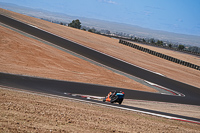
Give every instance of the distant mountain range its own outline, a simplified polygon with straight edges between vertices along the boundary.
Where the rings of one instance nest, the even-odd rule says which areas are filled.
[[[183,44],[187,45],[196,46],[200,47],[200,36],[188,35],[174,33],[156,30],[154,30],[137,26],[127,24],[111,22],[89,18],[84,17],[72,16],[66,14],[58,13],[47,11],[40,9],[34,9],[20,6],[12,4],[0,2],[0,8],[1,8],[13,11],[22,14],[42,19],[46,19],[54,21],[57,21],[65,23],[69,23],[73,20],[75,19],[79,19],[81,21],[82,25],[82,26],[93,27],[98,30],[107,30],[111,31],[111,33],[121,32],[145,38],[152,38],[170,42],[175,43]]]

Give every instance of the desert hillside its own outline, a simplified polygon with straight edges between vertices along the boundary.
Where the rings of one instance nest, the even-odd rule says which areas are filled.
[[[0,54],[1,58],[0,59],[0,71],[3,72],[28,75],[33,76],[62,80],[87,83],[104,85],[118,87],[122,87],[144,91],[149,91],[154,92],[157,90],[152,89],[126,77],[115,73],[102,67],[93,64],[63,51],[50,46],[32,38],[27,37],[21,34],[7,28],[0,26]]]
[[[0,90],[0,132],[96,132],[146,132],[200,132],[200,126],[197,124],[166,119],[134,112],[100,106],[89,103],[78,102],[71,99],[33,92],[30,92],[18,89],[2,87],[1,85]],[[105,68],[98,66],[62,50],[51,46],[49,43],[20,32],[10,27],[0,23],[0,72],[10,73],[34,76],[62,80],[97,84],[131,89],[135,89],[143,91],[156,92],[155,90]],[[126,61],[152,71],[158,72],[168,77],[199,87],[200,75],[199,71],[188,68],[147,54],[119,44],[118,40],[60,25],[48,22],[2,9],[0,9],[0,13],[27,23],[84,45]],[[125,99],[123,104],[152,110],[165,111],[169,108],[168,113],[177,113],[182,112],[182,115],[199,118],[199,107],[186,105],[161,103],[142,101],[129,101]],[[164,52],[195,64],[199,64],[200,58],[193,56],[177,52],[173,52],[162,49],[155,49],[156,51]]]
[[[199,80],[200,82],[200,72],[196,70],[170,62],[142,52],[135,49],[133,49],[118,43],[118,41],[119,40],[110,38],[80,30],[61,25],[55,24],[49,22],[34,18],[23,15],[16,13],[4,10],[5,9],[0,9],[0,13],[16,19],[24,22],[38,27],[47,31],[63,37],[74,41],[84,45],[105,53],[113,56],[114,57],[124,60],[133,64],[162,74],[170,78],[189,84],[198,87],[200,87]],[[168,50],[151,47],[150,49],[154,49],[158,52],[162,52],[170,56],[172,56],[195,64],[200,65],[200,59],[199,57],[186,54],[178,52],[175,52]]]

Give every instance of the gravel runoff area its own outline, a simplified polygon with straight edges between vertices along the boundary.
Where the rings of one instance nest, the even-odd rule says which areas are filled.
[[[5,89],[1,87],[0,90],[0,132],[61,132],[126,132],[132,132],[130,133],[139,132],[177,132],[183,132],[200,133],[200,125],[178,121],[166,119],[139,113],[117,109],[109,108],[92,104],[86,103],[82,103],[66,98],[60,98],[52,96],[46,96],[42,94],[38,94],[27,92],[21,92],[18,90],[11,90]]]

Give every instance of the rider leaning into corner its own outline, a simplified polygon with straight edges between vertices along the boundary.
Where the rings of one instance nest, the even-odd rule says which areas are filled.
[[[107,96],[103,99],[103,102],[107,101],[108,102],[114,103],[115,102],[119,102],[117,103],[121,104],[124,98],[125,93],[122,91],[118,91],[114,90],[110,92],[109,92]]]

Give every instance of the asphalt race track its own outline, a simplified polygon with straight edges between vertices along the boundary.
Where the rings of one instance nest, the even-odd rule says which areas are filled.
[[[105,65],[121,71],[135,76],[151,82],[155,83],[170,89],[183,93],[185,97],[178,96],[164,95],[153,93],[129,90],[120,88],[117,89],[125,90],[126,98],[142,99],[144,100],[161,101],[166,102],[187,104],[196,105],[200,105],[200,89],[196,87],[179,82],[159,75],[135,66],[107,55],[91,49],[84,46],[63,38],[57,36],[37,28],[38,27],[31,26],[10,18],[0,15],[0,22],[8,25],[30,34],[59,46],[67,49]],[[0,84],[2,85],[31,90],[43,92],[48,93],[52,93],[57,95],[62,94],[65,92],[72,93],[87,94],[89,95],[104,96],[111,90],[117,88],[87,84],[53,80],[37,78],[0,73]]]
[[[7,86],[21,89],[31,91],[50,94],[67,97],[73,98],[72,96],[68,95],[67,96],[65,92],[75,94],[81,92],[82,94],[93,95],[105,96],[110,90],[115,89],[119,89],[125,91],[125,98],[138,98],[143,97],[142,99],[151,95],[149,98],[156,96],[162,96],[158,94],[150,94],[145,92],[133,91],[120,88],[116,88],[103,86],[88,84],[73,82],[62,81],[56,80],[39,78],[27,76],[13,75],[12,74],[0,73],[0,84],[4,86]],[[149,112],[149,114],[157,114],[162,117],[173,119],[182,120],[189,122],[200,124],[200,119],[184,116],[162,112],[146,109],[135,107],[123,105],[107,103],[107,102],[103,103],[103,102],[90,99],[85,99],[80,97],[76,97],[76,99],[102,104],[107,106],[114,107],[122,109],[124,108],[130,110],[136,110],[140,112]],[[171,97],[167,97],[165,98],[169,98]]]

